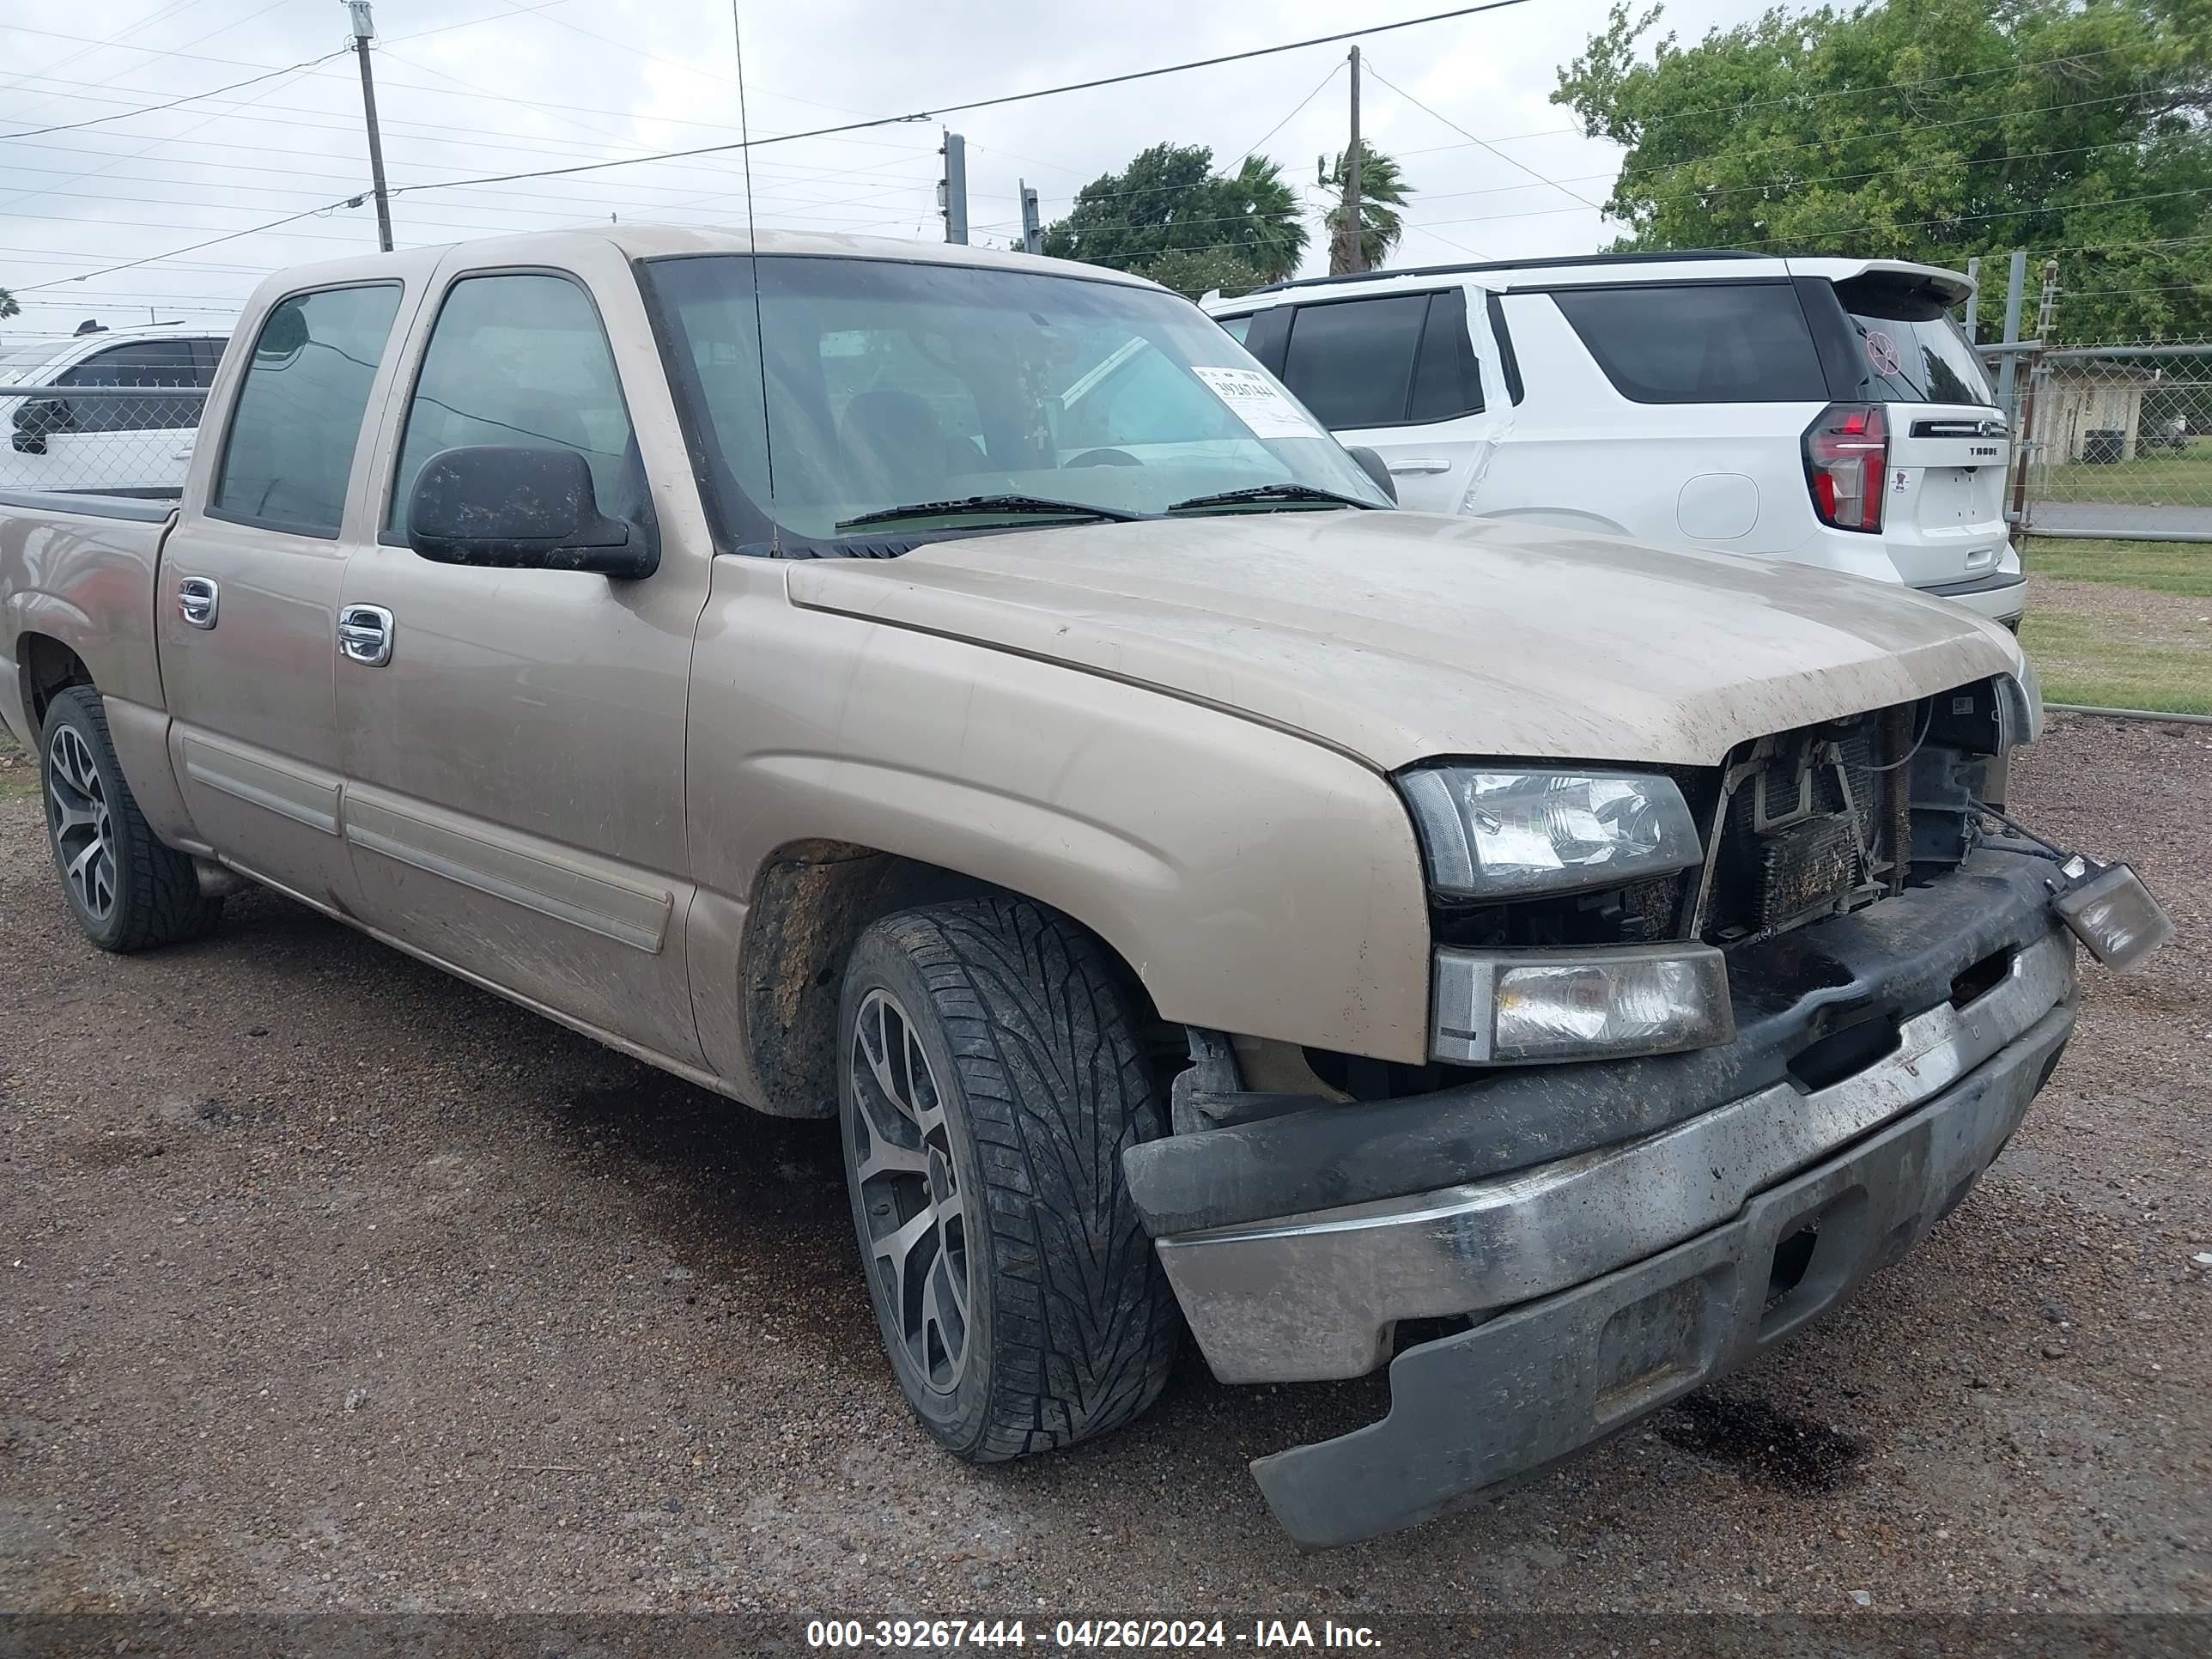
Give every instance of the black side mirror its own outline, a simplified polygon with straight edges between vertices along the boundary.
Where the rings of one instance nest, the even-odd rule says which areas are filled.
[[[1347,452],[1358,464],[1362,469],[1395,505],[1398,497],[1395,482],[1382,458],[1370,447],[1349,447]]]
[[[489,445],[455,447],[434,454],[419,472],[409,500],[409,544],[418,556],[437,562],[495,568],[587,572],[623,580],[643,579],[658,568],[658,540],[651,527],[606,518],[599,509],[589,466],[582,454],[566,448]]]
[[[70,404],[61,399],[33,399],[19,403],[13,417],[12,447],[17,453],[37,455],[47,453],[46,438],[52,434],[70,429],[72,421]]]

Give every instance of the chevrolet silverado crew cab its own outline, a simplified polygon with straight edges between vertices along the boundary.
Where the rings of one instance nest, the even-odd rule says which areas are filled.
[[[2120,963],[2159,943],[2165,921],[2132,873],[2032,839],[2003,816],[2008,750],[2038,731],[2037,683],[2011,635],[1954,605],[1805,567],[1558,528],[1409,512],[1198,308],[1139,278],[1019,255],[847,238],[628,227],[431,247],[288,270],[260,286],[213,381],[205,432],[177,500],[0,495],[0,714],[36,753],[65,899],[94,944],[124,951],[199,935],[249,879],[752,1109],[838,1122],[855,1235],[891,1376],[929,1434],[969,1461],[1042,1452],[1126,1425],[1160,1394],[1186,1324],[1223,1380],[1278,1384],[1390,1370],[1386,1419],[1255,1464],[1278,1517],[1310,1545],[1383,1532],[1595,1440],[1799,1328],[1924,1236],[2002,1148],[2074,1026],[2074,930]]]
[[[1678,252],[1461,265],[1297,281],[1231,300],[1208,300],[1206,307],[1346,443],[1371,447],[1383,457],[1406,506],[1626,535],[1650,544],[1754,554],[1865,575],[1943,596],[2016,628],[2027,591],[2003,511],[2011,445],[1980,360],[1948,313],[1973,292],[1962,273],[1897,261]]]

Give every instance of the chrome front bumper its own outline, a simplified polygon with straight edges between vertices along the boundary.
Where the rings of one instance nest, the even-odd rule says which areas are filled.
[[[1252,1470],[1278,1520],[1297,1541],[1311,1548],[1347,1543],[1409,1525],[1458,1505],[1482,1490],[1571,1454],[1788,1338],[1837,1305],[1871,1273],[1903,1257],[1961,1200],[2007,1142],[2057,1060],[2075,1021],[2070,1003],[2048,1011],[2021,1036],[1948,1090],[1820,1164],[1753,1197],[1734,1218],[1680,1244],[1579,1285],[1517,1306],[1468,1330],[1407,1348],[1390,1364],[1391,1408],[1383,1419],[1335,1438],[1256,1459]]]
[[[1653,1135],[1497,1177],[1409,1196],[1159,1238],[1157,1251],[1212,1370],[1224,1382],[1258,1382],[1351,1377],[1375,1370],[1389,1358],[1393,1326],[1400,1320],[1483,1314],[1577,1285],[1704,1232],[1739,1212],[1752,1196],[1940,1094],[2008,1048],[2075,993],[2071,939],[2055,930],[2014,954],[2004,978],[1961,1008],[1945,1002],[1900,1023],[1896,1049],[1844,1081],[1808,1093],[1786,1080],[1748,1094]]]

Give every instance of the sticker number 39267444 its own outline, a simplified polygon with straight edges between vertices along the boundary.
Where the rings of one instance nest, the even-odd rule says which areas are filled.
[[[1253,368],[1194,366],[1192,371],[1255,435],[1263,439],[1312,437],[1319,434],[1314,422],[1263,371]]]

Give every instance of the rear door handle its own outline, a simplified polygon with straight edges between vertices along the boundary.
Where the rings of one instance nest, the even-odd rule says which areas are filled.
[[[386,609],[369,605],[346,605],[340,611],[337,626],[338,650],[347,660],[366,666],[383,666],[391,661],[393,646],[394,622],[392,613]]]
[[[178,609],[182,620],[190,626],[202,629],[212,629],[216,626],[219,602],[219,585],[213,580],[202,577],[185,577],[180,580],[178,587]]]
[[[1386,470],[1394,476],[1437,474],[1449,471],[1451,463],[1444,459],[1416,457],[1386,462]]]

